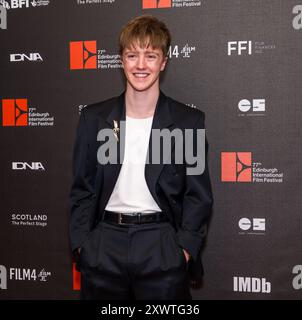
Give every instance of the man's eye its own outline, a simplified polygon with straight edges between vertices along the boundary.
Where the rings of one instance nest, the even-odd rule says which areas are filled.
[[[155,59],[157,57],[154,55],[148,55],[148,58],[151,59]]]

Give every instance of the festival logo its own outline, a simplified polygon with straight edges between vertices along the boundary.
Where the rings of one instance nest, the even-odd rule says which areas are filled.
[[[109,54],[106,49],[97,49],[97,40],[92,40],[88,41],[71,41],[69,45],[70,47],[70,70],[97,69],[115,69],[122,68],[122,63],[119,54]]]
[[[158,9],[177,8],[186,8],[199,7],[202,5],[202,1],[190,0],[142,0],[142,8],[145,9]]]
[[[2,126],[6,127],[9,126],[23,126],[21,127],[28,126],[54,126],[54,116],[51,116],[49,112],[37,112],[37,108],[28,106],[28,98],[23,98],[21,99],[2,99]]]
[[[282,183],[284,176],[283,172],[281,172],[275,167],[268,168],[263,166],[261,162],[252,161],[252,152],[221,152],[221,182],[242,182],[265,183]]]

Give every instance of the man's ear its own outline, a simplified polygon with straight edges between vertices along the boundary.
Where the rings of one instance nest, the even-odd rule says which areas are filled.
[[[166,65],[168,61],[168,57],[166,55],[163,59],[162,66],[161,64],[161,69],[159,70],[164,71]]]

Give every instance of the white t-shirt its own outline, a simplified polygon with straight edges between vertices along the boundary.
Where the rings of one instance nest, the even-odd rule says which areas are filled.
[[[126,116],[125,148],[124,159],[119,176],[116,183],[105,210],[126,213],[140,212],[145,213],[157,212],[161,210],[152,196],[146,183],[144,172],[146,160],[153,117],[138,119]]]

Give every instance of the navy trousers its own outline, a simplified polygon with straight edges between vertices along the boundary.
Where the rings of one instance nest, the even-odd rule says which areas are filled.
[[[180,299],[191,300],[192,298],[189,287],[189,280],[187,272],[187,263],[182,248],[177,244],[175,230],[169,222],[149,223],[129,226],[115,225],[107,222],[101,221],[89,235],[82,248],[79,260],[79,265],[81,272],[81,299],[98,300],[147,300],[151,299],[160,300],[175,300]]]

